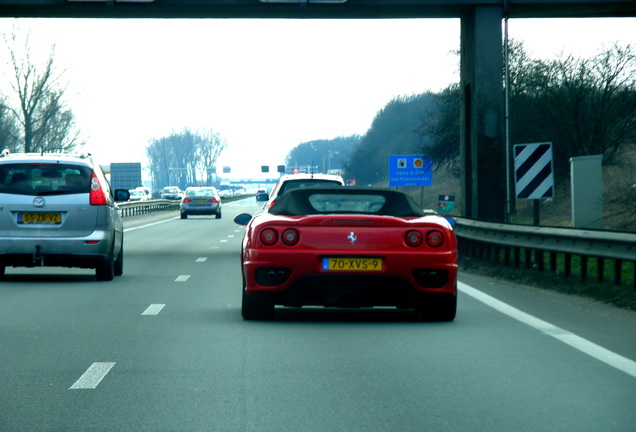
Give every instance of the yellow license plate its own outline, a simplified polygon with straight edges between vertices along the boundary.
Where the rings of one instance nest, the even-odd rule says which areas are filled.
[[[18,223],[33,224],[43,223],[46,224],[61,224],[61,213],[18,213]]]
[[[196,199],[195,202],[199,202],[203,203],[207,201],[208,200],[202,199]]]
[[[337,257],[335,258],[323,258],[323,270],[328,271],[382,271],[382,258],[366,258],[344,257]]]

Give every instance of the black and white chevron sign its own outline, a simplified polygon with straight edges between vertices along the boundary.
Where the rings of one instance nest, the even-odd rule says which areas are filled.
[[[552,143],[522,144],[514,145],[514,164],[516,195],[517,199],[541,199],[554,197],[554,183],[552,161]]]

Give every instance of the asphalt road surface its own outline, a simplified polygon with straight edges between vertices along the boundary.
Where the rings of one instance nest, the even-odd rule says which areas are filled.
[[[254,198],[224,205],[222,220],[204,216],[178,220],[176,213],[126,220],[124,275],[109,282],[96,282],[93,270],[53,268],[9,268],[0,286],[0,432],[161,431],[347,432],[514,431],[632,432],[636,430],[636,314],[589,301],[461,273],[457,319],[450,323],[417,323],[410,312],[390,309],[336,310],[318,308],[278,309],[275,322],[244,322],[240,315],[241,282],[239,256],[243,228],[231,222],[237,212],[258,212]]]

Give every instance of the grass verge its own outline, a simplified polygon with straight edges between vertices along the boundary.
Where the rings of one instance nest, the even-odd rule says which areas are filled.
[[[468,257],[460,257],[459,267],[462,271],[514,282],[543,289],[547,289],[563,293],[584,296],[607,304],[626,309],[636,310],[636,289],[631,285],[623,284],[617,286],[610,282],[604,282],[600,283],[595,280],[589,279],[585,281],[574,275],[567,277],[561,274],[556,274],[548,272],[541,272],[535,269],[516,268]]]

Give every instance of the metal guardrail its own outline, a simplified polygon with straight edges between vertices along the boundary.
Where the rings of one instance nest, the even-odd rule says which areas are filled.
[[[180,204],[180,200],[174,200],[159,199],[155,200],[130,202],[121,202],[117,203],[123,217],[127,217],[141,215],[151,213],[158,211],[173,210],[178,209]]]
[[[455,229],[461,254],[468,256],[495,262],[503,261],[505,265],[519,267],[523,264],[527,268],[536,268],[540,271],[544,271],[546,267],[545,253],[549,254],[548,267],[553,273],[557,272],[557,254],[564,255],[563,274],[570,277],[572,268],[572,256],[580,256],[580,272],[582,279],[587,279],[589,258],[597,260],[597,278],[601,283],[604,278],[606,259],[614,262],[614,283],[618,285],[622,283],[623,265],[631,262],[633,269],[634,288],[636,289],[636,234],[602,231],[585,230],[566,228],[542,227],[484,222],[460,218],[456,218],[457,222]],[[124,217],[147,214],[158,211],[175,210],[179,208],[179,201],[159,199],[142,202],[131,202],[117,203]]]
[[[117,205],[120,210],[123,217],[127,217],[147,214],[159,211],[176,210],[180,208],[180,200],[155,199],[153,200],[145,201],[123,202],[118,202]],[[248,198],[254,195],[249,195],[233,196],[235,197],[222,198],[222,202],[225,203],[241,199]]]
[[[606,259],[614,263],[614,283],[618,285],[622,284],[622,276],[625,263],[631,263],[634,270],[634,286],[636,290],[636,234],[563,228],[526,226],[484,222],[458,218],[455,229],[461,254],[495,262],[502,262],[508,266],[535,268],[542,272],[548,267],[551,272],[557,273],[557,254],[563,254],[563,275],[570,276],[572,272],[572,256],[580,257],[580,272],[582,280],[588,278],[588,259],[597,259],[597,278],[600,283],[604,280]],[[546,252],[550,258],[546,260]]]

